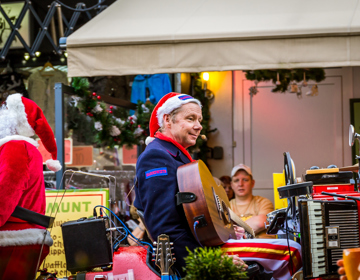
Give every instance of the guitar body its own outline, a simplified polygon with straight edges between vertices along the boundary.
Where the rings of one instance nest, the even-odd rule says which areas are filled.
[[[180,166],[177,171],[177,177],[179,189],[180,192],[190,192],[196,195],[196,201],[188,203],[183,203],[183,206],[188,223],[194,236],[197,236],[202,245],[209,246],[217,246],[223,244],[229,239],[236,239],[235,232],[231,221],[229,212],[230,204],[226,193],[223,187],[217,185],[206,165],[201,160]],[[196,234],[195,234],[193,225],[196,220],[200,221],[196,228]]]

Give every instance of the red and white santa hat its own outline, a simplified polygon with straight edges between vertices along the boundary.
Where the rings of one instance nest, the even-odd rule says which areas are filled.
[[[169,114],[176,109],[181,107],[183,105],[191,102],[197,104],[202,108],[201,102],[189,95],[184,94],[180,93],[172,92],[167,94],[162,97],[154,108],[153,112],[152,112],[149,124],[150,136],[146,138],[145,144],[147,145],[154,140],[154,136],[156,132],[163,124],[163,117],[165,114]]]
[[[51,155],[52,159],[46,161],[46,164],[49,169],[56,172],[60,170],[61,168],[60,162],[57,159],[57,146],[55,140],[54,134],[43,113],[40,107],[33,101],[24,97],[20,93],[10,94],[6,100],[6,105],[8,109],[14,112],[17,116],[18,124],[16,128],[17,133],[23,136],[30,137],[36,134],[39,136],[43,144],[46,149]]]

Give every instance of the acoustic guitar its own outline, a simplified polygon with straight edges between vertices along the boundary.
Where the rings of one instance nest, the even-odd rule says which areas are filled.
[[[240,219],[230,208],[230,204],[226,193],[223,187],[217,185],[206,165],[200,160],[180,166],[177,171],[177,179],[180,192],[186,192],[190,193],[196,197],[194,201],[182,204],[184,209],[187,220],[193,234],[199,241],[202,245],[209,246],[217,246],[223,244],[230,239],[236,239],[233,223],[244,228],[248,238],[254,238],[255,234],[252,228],[245,222]],[[196,233],[194,230],[194,222],[198,222],[196,226]]]

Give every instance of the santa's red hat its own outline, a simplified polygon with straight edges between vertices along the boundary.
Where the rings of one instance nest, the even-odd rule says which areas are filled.
[[[169,114],[176,109],[181,107],[183,105],[191,102],[197,104],[201,107],[202,106],[200,101],[196,99],[189,95],[184,94],[180,93],[172,92],[167,94],[162,97],[154,108],[153,112],[152,112],[149,124],[150,136],[146,138],[145,144],[147,145],[154,140],[154,136],[156,132],[163,124],[163,117],[165,114]]]
[[[16,93],[8,96],[6,100],[6,105],[9,110],[14,112],[17,116],[18,124],[16,128],[17,134],[28,137],[30,137],[36,134],[39,136],[43,144],[46,149],[51,155],[52,159],[46,161],[46,164],[49,169],[56,172],[60,170],[61,168],[60,162],[57,159],[57,146],[55,140],[54,134],[43,113],[40,107],[33,101],[24,97],[20,94]]]

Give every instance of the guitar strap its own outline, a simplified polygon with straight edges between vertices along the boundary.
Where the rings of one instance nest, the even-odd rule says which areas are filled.
[[[197,197],[196,196],[194,193],[188,192],[179,192],[174,196],[176,196],[176,200],[177,206],[178,206],[184,203],[190,203],[195,201]]]

